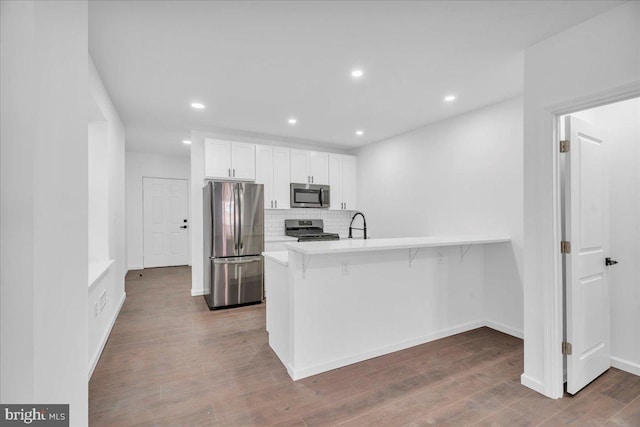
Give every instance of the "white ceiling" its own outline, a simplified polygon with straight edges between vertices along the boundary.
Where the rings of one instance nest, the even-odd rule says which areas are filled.
[[[622,3],[615,1],[562,1],[376,2],[360,1],[289,2],[147,1],[91,1],[89,8],[90,53],[127,129],[127,150],[188,155],[188,148],[180,141],[189,137],[191,129],[212,130],[233,135],[264,135],[291,141],[353,148],[389,137],[521,93],[523,76],[523,49]],[[362,68],[365,76],[355,82],[350,73],[353,68]],[[206,104],[205,110],[195,111],[188,104],[196,100]],[[453,103],[442,102],[446,94],[458,95]],[[293,127],[286,122],[292,115],[299,120]],[[365,135],[357,138],[355,129],[364,129]]]

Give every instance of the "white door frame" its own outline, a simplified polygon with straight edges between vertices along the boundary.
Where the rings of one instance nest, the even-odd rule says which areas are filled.
[[[559,141],[561,137],[560,130],[560,117],[588,109],[634,98],[640,97],[640,82],[635,82],[630,84],[550,106],[546,109],[553,121],[553,133],[549,139],[553,165],[552,173],[553,191],[553,239],[554,245],[551,249],[553,253],[553,283],[542,287],[542,305],[544,312],[542,318],[542,324],[544,333],[543,340],[545,395],[554,398],[562,398],[564,390],[563,356],[561,349],[563,338],[564,313],[563,301],[562,255],[560,251],[560,243],[562,236],[561,190]]]

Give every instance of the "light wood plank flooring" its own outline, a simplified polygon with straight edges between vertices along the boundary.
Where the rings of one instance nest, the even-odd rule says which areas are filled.
[[[482,328],[294,382],[290,378],[268,345],[264,304],[210,313],[202,297],[190,297],[190,269],[185,267],[133,270],[126,278],[127,299],[89,385],[90,387],[90,426],[250,426],[254,425],[307,426],[347,425],[351,426],[444,425],[467,426],[582,426],[595,425],[618,426],[640,426],[640,378],[613,368],[576,396],[555,400],[548,399],[520,385],[519,377],[523,369],[523,341],[487,328]]]

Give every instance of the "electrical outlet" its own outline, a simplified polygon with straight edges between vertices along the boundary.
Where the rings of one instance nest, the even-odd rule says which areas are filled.
[[[99,302],[97,300],[94,305],[94,316],[97,318],[99,314],[100,310],[99,306]]]
[[[101,311],[105,308],[107,300],[106,299],[106,290],[104,290],[100,296],[100,311]]]
[[[342,264],[342,274],[344,275],[348,274],[348,263],[345,261],[343,261]]]

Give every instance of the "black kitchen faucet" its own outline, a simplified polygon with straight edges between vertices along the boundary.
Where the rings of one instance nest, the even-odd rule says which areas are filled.
[[[367,239],[367,229],[366,220],[364,214],[361,212],[356,212],[353,216],[350,223],[349,229],[349,233],[348,238],[353,238],[352,234],[352,230],[354,229],[359,230],[363,230],[364,234],[364,239]],[[363,220],[363,228],[356,228],[352,227],[353,222],[358,215],[362,216]]]

